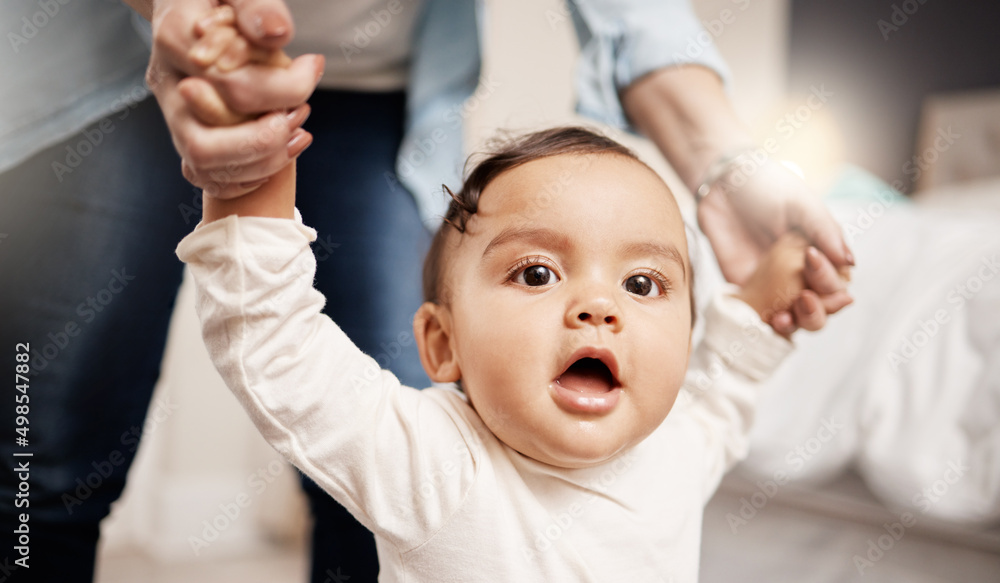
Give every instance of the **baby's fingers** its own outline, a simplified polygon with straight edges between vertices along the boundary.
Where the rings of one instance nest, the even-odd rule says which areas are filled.
[[[207,32],[219,26],[227,26],[235,28],[235,11],[232,6],[227,5],[223,5],[216,8],[207,16],[195,24],[195,32],[196,36],[201,37]]]
[[[238,36],[236,30],[230,27],[214,28],[194,45],[189,53],[189,57],[195,64],[208,70],[213,73],[227,73],[240,68],[249,63],[268,66],[286,68],[291,64],[292,60],[280,49],[269,49],[252,46],[243,36]]]
[[[800,327],[809,331],[816,331],[824,327],[828,316],[851,304],[854,300],[847,292],[842,290],[823,296],[819,296],[810,290],[803,290],[802,295],[794,301],[791,307],[791,311],[779,311],[775,313],[770,322],[775,331],[787,338]]]
[[[226,73],[237,69],[248,63],[273,67],[286,68],[290,65],[292,61],[283,50],[262,48],[251,45],[244,37],[238,37],[230,45],[216,63],[216,67],[219,72]]]
[[[783,310],[775,313],[770,322],[771,326],[778,334],[788,338],[798,329],[797,325],[795,323],[794,317],[790,311]]]
[[[178,90],[193,114],[199,121],[208,126],[231,126],[252,119],[252,116],[241,114],[229,109],[218,93],[210,83],[200,78],[194,77],[189,77],[179,81]]]
[[[802,295],[793,302],[792,309],[798,326],[809,331],[816,331],[822,329],[826,322],[827,318],[827,313],[819,297],[812,290],[803,290]]]
[[[253,63],[228,73],[209,74],[208,77],[230,108],[240,112],[257,113],[279,109],[288,109],[296,107],[305,102],[312,93],[323,71],[324,61],[322,55],[302,55],[291,62],[287,68],[258,65]]]
[[[282,50],[278,49],[268,49],[255,46],[250,47],[249,61],[258,64],[276,67],[286,68],[292,63],[292,59]]]
[[[235,40],[239,39],[236,29],[231,26],[217,26],[206,31],[204,35],[192,46],[188,53],[188,58],[199,67],[207,68],[211,66],[225,53],[230,49]]]
[[[215,63],[215,66],[219,72],[225,73],[237,69],[250,61],[251,57],[251,46],[247,40],[242,36],[238,36],[231,41],[228,46]]]

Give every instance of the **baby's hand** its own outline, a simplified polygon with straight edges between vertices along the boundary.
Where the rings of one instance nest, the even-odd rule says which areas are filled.
[[[206,74],[217,75],[229,73],[250,63],[286,68],[291,64],[291,60],[281,49],[265,49],[251,45],[236,27],[235,11],[228,5],[221,5],[213,10],[195,25],[194,33],[197,40],[188,53],[188,58],[195,64],[203,68]],[[180,92],[201,122],[211,126],[225,126],[238,124],[256,117],[238,113],[229,108],[207,82],[195,77],[190,77],[181,81]]]
[[[214,9],[195,25],[194,35],[198,39],[187,55],[194,63],[206,69],[213,67],[220,72],[230,72],[250,62],[286,68],[292,61],[282,50],[264,49],[253,45],[242,35],[236,27],[235,13],[232,7],[224,4]]]
[[[240,148],[240,163],[206,167],[212,180],[204,189],[210,200],[205,206],[203,219],[207,221],[233,214],[291,218],[294,201],[294,160],[312,142],[312,136],[301,127],[310,113],[309,104],[302,104],[292,110],[248,114],[235,110],[218,92],[212,82],[265,69],[289,69],[293,62],[282,50],[261,48],[251,44],[237,28],[236,16],[232,7],[224,4],[213,9],[195,25],[193,32],[196,39],[187,56],[190,62],[201,70],[201,74],[183,78],[176,86],[190,114],[206,131],[197,132],[188,139],[192,147],[201,141],[211,147],[211,140],[226,131],[231,142],[234,136],[246,135],[241,141],[249,146]],[[275,136],[285,135],[289,128],[294,128],[287,142],[287,157],[262,157],[274,147]],[[182,166],[183,175],[194,184],[197,174],[184,159]],[[228,204],[213,199],[234,199]],[[268,196],[247,196],[263,193]],[[248,135],[249,128],[256,128]]]
[[[816,293],[806,287],[803,272],[807,267],[808,253],[818,253],[800,233],[788,232],[779,238],[762,258],[757,268],[737,296],[756,310],[763,320],[770,324],[776,313],[790,310],[796,302],[804,313],[814,313],[821,305],[821,299]],[[847,272],[842,272],[840,276],[847,280]],[[816,329],[822,328],[822,322]]]

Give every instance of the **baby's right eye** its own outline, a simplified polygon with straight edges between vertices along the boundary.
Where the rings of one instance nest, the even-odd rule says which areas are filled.
[[[560,280],[553,270],[543,265],[534,264],[527,267],[522,270],[515,276],[514,281],[520,284],[533,287],[543,286]]]

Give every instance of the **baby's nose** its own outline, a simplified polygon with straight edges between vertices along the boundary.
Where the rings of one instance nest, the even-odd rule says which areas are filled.
[[[577,317],[580,321],[585,322],[591,321],[595,319],[591,313],[585,312],[580,312]],[[615,324],[618,318],[614,315],[608,314],[603,317],[604,323],[611,324]]]
[[[614,331],[620,330],[622,323],[622,318],[616,302],[610,296],[602,294],[592,294],[586,298],[574,303],[567,312],[567,327],[576,328],[587,325],[600,326],[608,326]]]

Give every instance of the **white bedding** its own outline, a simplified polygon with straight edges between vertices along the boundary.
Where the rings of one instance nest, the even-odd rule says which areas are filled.
[[[914,203],[887,197],[868,196],[831,203],[846,229],[858,261],[851,287],[856,303],[833,317],[820,334],[796,333],[797,350],[769,383],[753,429],[751,456],[726,482],[706,511],[702,567],[703,581],[1000,581],[1000,182],[994,179]]]
[[[1000,516],[1000,214],[929,207],[883,196],[841,201],[833,209],[845,226],[857,259],[851,287],[856,303],[830,319],[823,332],[795,334],[798,348],[769,382],[753,431],[751,456],[743,466],[758,476],[771,477],[782,471],[792,481],[822,483],[854,465],[870,488],[891,507],[967,523],[995,522]],[[981,185],[982,195],[1000,197],[1000,181]]]

